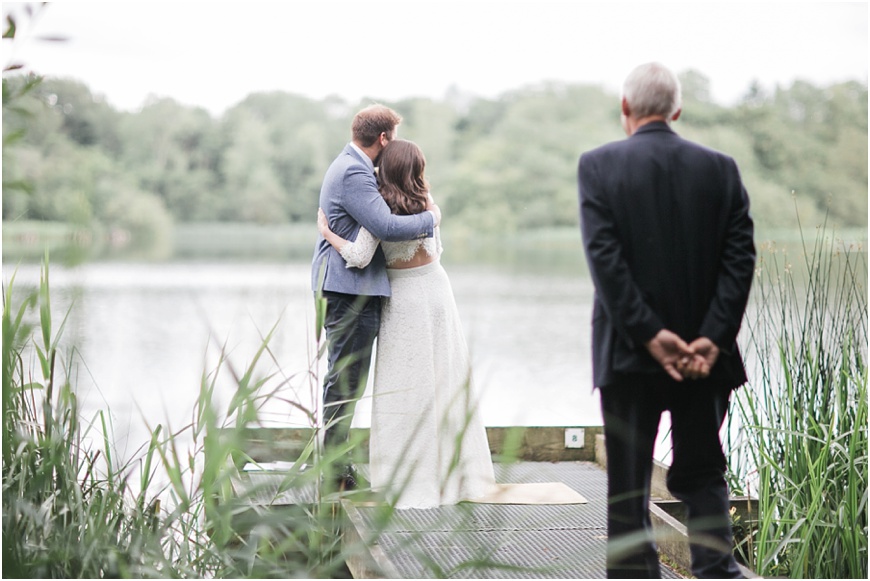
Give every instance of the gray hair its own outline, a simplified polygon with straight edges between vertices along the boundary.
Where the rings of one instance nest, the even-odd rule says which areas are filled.
[[[678,77],[670,70],[656,61],[637,66],[627,77],[623,86],[623,98],[627,101],[632,116],[639,119],[650,116],[662,116],[669,121],[672,117],[682,106],[681,95],[681,87]]]

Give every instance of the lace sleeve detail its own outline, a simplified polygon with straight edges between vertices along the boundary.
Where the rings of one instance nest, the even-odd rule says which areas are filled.
[[[380,241],[376,238],[365,228],[361,226],[355,241],[345,243],[340,252],[341,256],[346,262],[346,268],[364,268],[369,264],[377,248]]]

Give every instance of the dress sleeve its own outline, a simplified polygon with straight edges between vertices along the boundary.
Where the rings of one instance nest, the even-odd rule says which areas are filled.
[[[365,228],[361,226],[355,241],[345,243],[340,252],[341,256],[346,262],[346,268],[364,268],[369,264],[377,248],[380,241],[376,238]]]

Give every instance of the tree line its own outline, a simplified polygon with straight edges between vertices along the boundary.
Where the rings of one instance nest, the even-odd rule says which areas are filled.
[[[253,93],[217,118],[201,108],[183,105],[169,98],[149,98],[136,112],[118,111],[79,81],[45,78],[4,111],[3,220],[57,221],[111,228],[138,236],[170,227],[173,222],[242,222],[268,224],[315,221],[321,179],[329,163],[349,140],[353,113],[373,100],[351,103],[336,97],[318,100],[283,92]],[[494,99],[476,98],[453,89],[441,99],[412,98],[386,103],[404,116],[398,136],[418,142],[427,156],[427,172],[435,197],[452,227],[501,232],[527,229],[578,226],[576,164],[581,152],[622,137],[617,95],[593,84],[542,83],[507,92]],[[768,91],[753,83],[737,105],[725,107],[711,101],[708,78],[695,70],[682,73],[684,112],[674,127],[679,134],[734,156],[738,163],[751,198],[753,215],[761,228],[793,225],[795,203],[803,221],[819,223],[824,217],[844,227],[867,227],[867,85],[856,80],[822,87],[802,81]],[[21,76],[4,78],[4,96],[28,81]]]

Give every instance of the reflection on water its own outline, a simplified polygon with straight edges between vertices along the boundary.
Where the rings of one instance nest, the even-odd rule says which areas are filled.
[[[190,423],[203,375],[215,372],[222,349],[228,365],[240,373],[250,364],[263,338],[275,327],[268,351],[257,366],[258,377],[272,376],[266,384],[268,390],[278,389],[280,398],[268,402],[261,413],[265,425],[308,425],[308,420],[284,399],[290,399],[310,409],[320,390],[309,369],[323,373],[325,363],[314,364],[313,301],[309,286],[309,263],[286,264],[250,263],[91,263],[72,268],[53,266],[50,271],[54,318],[58,323],[70,308],[61,351],[87,418],[99,409],[111,410],[119,455],[129,458],[148,437],[147,427],[163,423],[177,431]],[[471,352],[476,384],[483,394],[482,413],[487,426],[601,425],[597,396],[592,392],[589,347],[592,283],[581,275],[549,275],[488,267],[447,264]],[[38,284],[39,268],[31,265],[20,266],[15,283],[17,294]],[[221,373],[217,382],[218,409],[224,409],[235,386],[230,373]],[[371,401],[362,401],[354,425],[368,426]],[[14,266],[4,265],[4,284],[9,282]]]

